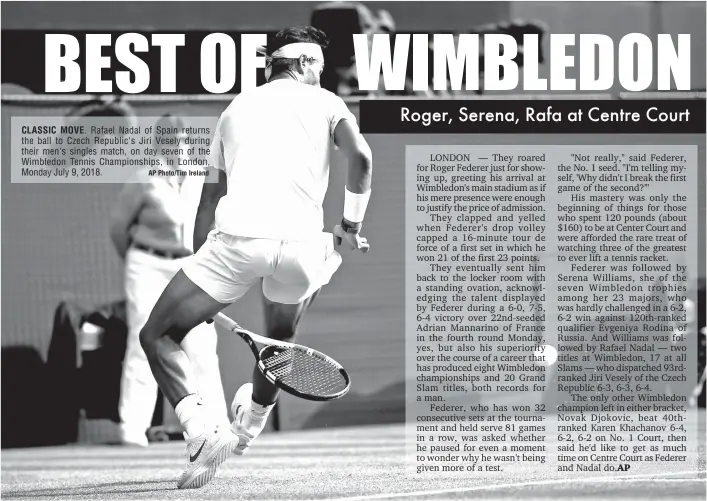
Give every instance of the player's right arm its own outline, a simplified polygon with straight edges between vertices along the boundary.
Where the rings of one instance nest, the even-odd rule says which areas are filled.
[[[360,237],[360,232],[371,191],[372,163],[372,153],[370,147],[353,120],[343,119],[338,122],[334,131],[334,141],[337,147],[348,157],[348,170],[345,191],[344,212],[341,225],[336,226],[334,230],[335,236],[346,242],[350,249],[367,251],[369,246],[365,238]]]

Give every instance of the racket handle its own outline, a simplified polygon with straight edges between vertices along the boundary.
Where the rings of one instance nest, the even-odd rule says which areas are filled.
[[[211,322],[215,322],[219,325],[231,331],[241,330],[242,329],[239,324],[227,316],[220,312],[211,319],[210,318]]]

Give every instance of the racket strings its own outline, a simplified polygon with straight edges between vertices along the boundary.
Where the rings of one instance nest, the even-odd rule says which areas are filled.
[[[300,350],[295,348],[261,355],[261,359],[268,371],[284,384],[301,393],[313,396],[324,397],[334,395],[346,389],[348,383],[339,366],[331,361],[307,350]]]

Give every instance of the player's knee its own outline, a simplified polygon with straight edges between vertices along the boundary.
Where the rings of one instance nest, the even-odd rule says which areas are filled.
[[[149,359],[154,353],[156,348],[156,342],[160,336],[158,332],[151,326],[149,321],[140,331],[139,336],[140,343],[144,351]]]

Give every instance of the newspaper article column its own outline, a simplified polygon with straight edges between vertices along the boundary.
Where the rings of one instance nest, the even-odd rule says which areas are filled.
[[[566,475],[640,474],[648,463],[659,461],[666,472],[686,470],[688,445],[695,444],[695,411],[686,404],[696,370],[696,352],[685,343],[688,278],[697,268],[697,146],[611,145],[556,145],[408,146],[406,150],[406,297],[408,465],[411,474],[440,473],[506,476],[521,468]]]

